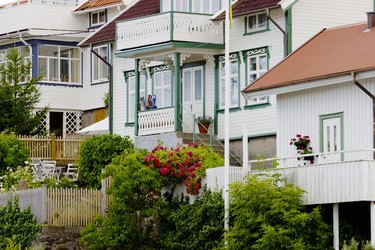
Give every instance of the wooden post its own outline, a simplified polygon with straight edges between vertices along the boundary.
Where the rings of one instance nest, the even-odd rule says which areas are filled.
[[[51,158],[52,160],[56,160],[56,137],[55,133],[51,133]]]

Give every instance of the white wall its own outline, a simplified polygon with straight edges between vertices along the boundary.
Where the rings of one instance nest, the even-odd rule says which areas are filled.
[[[47,106],[51,109],[66,110],[82,110],[82,106],[83,104],[81,96],[82,96],[82,88],[78,87],[57,86],[47,85],[40,85],[40,89],[42,94],[40,100],[40,101],[36,107],[39,108]]]
[[[372,148],[372,124],[373,120],[372,115],[372,102],[369,97],[350,81],[341,84],[295,92],[287,94],[282,94],[277,96],[277,153],[278,157],[285,157],[295,155],[295,147],[289,145],[290,139],[299,134],[311,136],[311,146],[314,152],[320,152],[320,145],[319,116],[334,113],[343,112],[344,150],[355,150],[368,148]],[[360,80],[358,81],[373,93],[375,93],[374,79],[370,80]],[[344,158],[350,160],[350,154]]]
[[[366,12],[373,11],[374,9],[374,0],[362,0],[358,1],[348,0],[313,0],[315,1],[307,0],[299,0],[292,6],[292,48],[294,50],[300,46],[313,36],[324,28],[329,28],[358,22],[367,21]]]

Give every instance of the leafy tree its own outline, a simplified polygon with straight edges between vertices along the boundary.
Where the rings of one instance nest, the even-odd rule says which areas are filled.
[[[122,137],[118,135],[103,135],[101,136],[94,136],[88,139],[83,142],[79,153],[80,157],[79,164],[79,179],[86,187],[96,188],[100,187],[101,175],[101,171],[107,165],[117,156],[122,154],[125,150],[134,148],[132,141],[127,137]]]
[[[213,249],[219,246],[223,236],[224,230],[224,203],[221,192],[213,191],[204,189],[201,196],[198,197],[191,205],[187,199],[179,200],[175,199],[166,207],[162,208],[162,213],[164,220],[162,221],[159,234],[161,243],[163,249]]]
[[[230,185],[231,203],[231,225],[230,230],[226,238],[231,249],[329,249],[330,230],[328,225],[324,223],[318,207],[309,213],[305,211],[301,199],[304,191],[297,187],[287,183],[277,176],[252,175],[243,183],[235,183]]]
[[[13,243],[21,245],[22,249],[25,249],[25,247],[30,246],[32,242],[36,237],[41,230],[42,226],[38,224],[36,220],[31,212],[29,208],[21,210],[18,203],[18,198],[13,201],[9,200],[7,206],[3,207],[0,207],[0,249],[4,249],[8,244],[10,239],[12,239]]]
[[[28,160],[29,156],[29,149],[25,147],[25,145],[20,141],[16,138],[10,135],[0,134],[0,175],[3,175],[7,170],[8,169],[14,169],[19,166],[24,166],[26,160]]]
[[[154,248],[156,243],[155,228],[162,199],[160,193],[162,183],[159,174],[156,170],[146,167],[143,160],[147,152],[141,150],[137,150],[133,152],[128,152],[115,159],[114,162],[107,166],[104,174],[112,177],[112,183],[108,191],[111,196],[111,201],[107,218],[99,217],[96,223],[85,228],[81,233],[81,242],[89,249],[101,250],[110,249],[141,249]]]
[[[6,63],[0,66],[0,131],[14,132],[17,134],[35,134],[39,133],[36,129],[40,123],[42,118],[45,116],[48,110],[46,107],[34,113],[36,105],[40,99],[41,93],[38,87],[37,82],[41,80],[41,77],[35,78],[30,78],[31,66],[31,62],[26,62],[24,57],[19,52],[17,49],[11,49],[6,57]]]

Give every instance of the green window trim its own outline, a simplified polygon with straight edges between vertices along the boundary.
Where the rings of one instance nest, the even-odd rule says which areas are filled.
[[[135,70],[131,70],[129,71],[125,71],[123,72],[126,86],[126,103],[127,101],[126,108],[126,121],[125,126],[127,127],[128,124],[134,126],[134,121],[129,121],[129,104],[130,98],[129,79],[132,77],[136,78],[135,77]],[[145,89],[144,90],[146,96],[147,94],[147,75],[143,73],[145,72],[140,72],[140,76],[144,76],[145,85]],[[134,119],[136,119],[135,116]],[[135,91],[136,93],[136,90]]]
[[[319,116],[319,137],[320,135],[319,142],[319,150],[322,154],[324,146],[323,144],[324,142],[323,135],[323,121],[328,119],[339,118],[340,120],[340,133],[341,151],[345,150],[344,149],[344,124],[343,122],[344,116],[343,112],[337,112],[339,113],[335,113],[322,115]],[[341,161],[345,160],[344,159],[344,155],[342,152],[341,157]]]
[[[267,16],[266,12],[259,12],[261,13],[250,14],[252,15],[245,16],[244,21],[244,34],[242,35],[251,35],[263,32],[270,31],[269,22],[269,20]],[[258,25],[259,16],[265,14],[266,14],[266,24],[264,28],[263,27],[261,28],[257,27],[256,29],[250,29],[249,31],[248,23],[249,17],[251,17],[256,16],[257,24]]]
[[[243,109],[246,110],[252,110],[256,109],[265,108],[271,106],[271,105],[268,101],[267,103],[257,104],[244,106]]]
[[[125,123],[125,127],[134,127],[135,125],[135,123],[133,122],[129,122],[131,123]]]
[[[229,112],[232,113],[237,112],[242,110],[242,108],[238,107],[232,107],[234,108],[229,108]],[[218,112],[216,113],[223,114],[224,114],[225,110],[224,109],[220,109],[216,111]]]

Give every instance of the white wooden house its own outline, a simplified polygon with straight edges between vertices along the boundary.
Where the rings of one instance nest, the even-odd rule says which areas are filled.
[[[368,12],[368,22],[323,30],[275,67],[242,92],[247,99],[266,95],[276,95],[277,103],[277,154],[280,171],[288,180],[305,190],[304,203],[308,205],[327,205],[333,207],[334,235],[334,247],[338,250],[340,213],[342,209],[344,219],[356,219],[368,239],[375,245],[375,187],[374,183],[375,173],[375,76],[375,12]],[[290,142],[297,134],[306,135],[310,137],[314,161],[305,161]],[[345,216],[349,211],[351,216]]]
[[[98,83],[84,79],[83,69],[91,64],[90,57],[86,57],[76,44],[82,40],[106,22],[111,19],[125,8],[124,2],[118,0],[106,1],[100,0],[83,2],[79,4],[77,0],[62,1],[58,0],[29,0],[24,1],[14,0],[0,5],[0,63],[4,63],[7,51],[11,48],[17,47],[24,56],[32,62],[32,77],[42,75],[43,79],[39,83],[42,96],[37,108],[49,106],[49,113],[39,128],[49,133],[54,132],[62,136],[75,132],[81,128],[106,117],[106,112],[103,102],[104,93],[108,88],[108,80],[105,88],[93,83]]]

